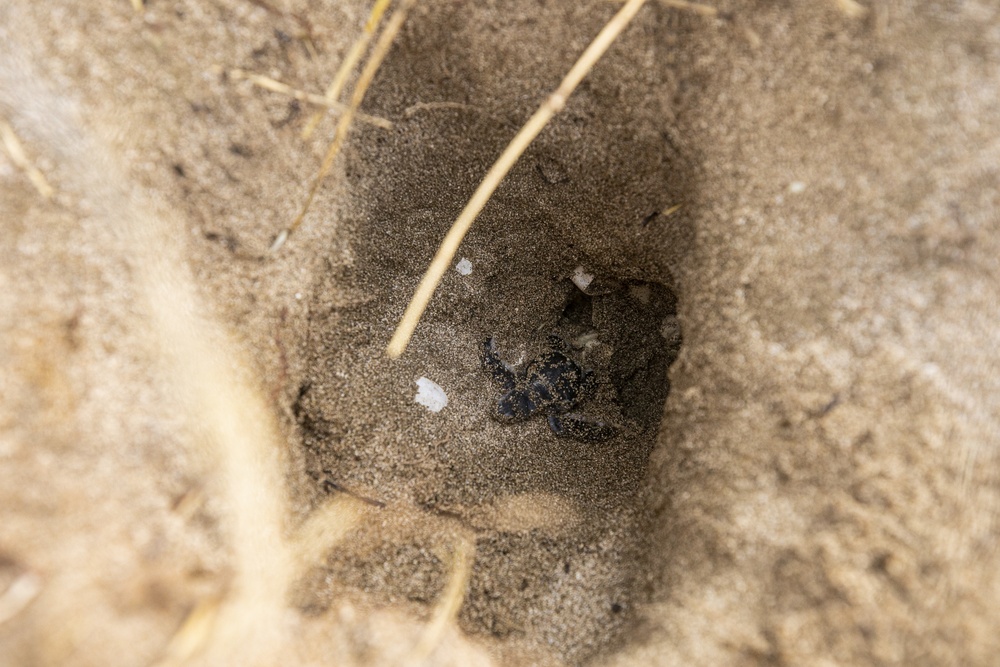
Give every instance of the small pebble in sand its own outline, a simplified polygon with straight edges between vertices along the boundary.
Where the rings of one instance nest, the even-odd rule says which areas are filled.
[[[573,282],[580,290],[585,292],[588,286],[590,285],[594,278],[593,274],[586,273],[582,266],[578,266],[575,270],[571,278]]]
[[[788,189],[789,193],[794,194],[799,194],[805,191],[806,187],[806,183],[799,181],[794,181],[789,184]]]
[[[416,380],[418,391],[414,399],[418,403],[425,406],[429,410],[436,413],[442,410],[448,403],[448,397],[440,385],[425,377],[421,377]]]
[[[472,263],[468,259],[463,257],[457,264],[455,268],[457,272],[461,275],[465,276],[469,275],[472,271]]]

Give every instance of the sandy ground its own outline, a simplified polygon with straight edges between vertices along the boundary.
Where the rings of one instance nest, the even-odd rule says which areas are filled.
[[[137,13],[129,3],[16,2],[0,5],[0,114],[56,193],[46,200],[8,152],[0,157],[0,665],[334,664],[990,665],[998,654],[1000,467],[1000,13],[993,2],[875,3],[866,11],[850,2],[718,3],[716,17],[650,2],[530,149],[489,204],[460,249],[472,272],[449,271],[404,357],[390,362],[383,349],[436,245],[492,161],[614,11],[614,3],[422,2],[412,11],[361,108],[393,128],[358,122],[304,223],[275,254],[267,247],[296,216],[337,122],[329,113],[308,140],[301,135],[316,108],[233,76],[237,67],[322,95],[371,9],[355,1],[153,1]],[[602,444],[555,438],[542,417],[507,425],[489,418],[498,392],[480,368],[479,346],[494,335],[502,358],[520,367],[544,352],[554,332],[598,379],[598,391],[579,411],[617,426],[618,436]],[[413,401],[420,376],[440,384],[450,403],[436,414]],[[585,291],[569,280],[579,266],[595,278]]]

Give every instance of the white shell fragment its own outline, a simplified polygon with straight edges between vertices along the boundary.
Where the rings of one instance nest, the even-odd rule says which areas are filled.
[[[594,278],[593,274],[586,273],[582,266],[578,266],[574,271],[571,280],[580,290],[586,292],[587,287],[590,285]]]
[[[472,263],[468,259],[463,257],[457,264],[455,268],[457,272],[461,275],[465,276],[469,275],[472,271]]]
[[[418,391],[414,399],[417,403],[422,405],[432,412],[437,413],[447,406],[448,402],[448,397],[440,385],[425,377],[421,377],[416,380]]]

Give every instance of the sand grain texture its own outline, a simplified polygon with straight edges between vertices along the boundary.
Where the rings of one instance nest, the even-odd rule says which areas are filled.
[[[613,3],[418,3],[379,71],[360,110],[393,125],[356,124],[303,224],[276,255],[267,248],[296,215],[333,134],[332,115],[303,141],[314,107],[225,74],[240,68],[322,95],[371,10],[359,1],[181,2],[147,3],[7,3],[0,7],[0,113],[55,194],[47,200],[16,159],[0,158],[0,665],[179,665],[185,639],[206,633],[192,664],[409,664],[429,650],[425,664],[990,665],[998,654],[1000,456],[1000,13],[992,2],[855,5],[833,2],[723,3],[715,17],[650,2],[514,168],[461,245],[472,272],[449,271],[401,360],[387,360],[383,348],[438,243],[493,160],[614,11]],[[539,356],[554,331],[599,375],[599,390],[581,410],[621,426],[619,438],[596,444],[554,438],[541,417],[509,426],[487,416],[496,391],[479,368],[478,347],[491,335],[510,363]],[[413,401],[420,376],[443,387],[449,405],[435,414]],[[569,280],[579,266],[596,277],[585,295]],[[469,578],[461,606],[447,596]]]

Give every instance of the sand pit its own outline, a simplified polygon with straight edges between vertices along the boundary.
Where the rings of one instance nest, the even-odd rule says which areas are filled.
[[[471,229],[401,359],[389,360],[384,348],[442,237],[496,157],[617,8],[613,3],[416,3],[396,36],[308,213],[277,251],[271,245],[298,215],[333,136],[339,109],[315,118],[321,97],[363,31],[372,5],[358,2],[223,2],[6,4],[0,11],[0,189],[0,665],[340,664],[666,665],[991,664],[997,654],[1000,366],[999,142],[1000,18],[991,4],[722,3],[648,3],[514,167]],[[601,443],[555,437],[543,413],[513,424],[490,418],[500,393],[479,359],[486,338],[518,372],[550,349],[553,334],[597,385],[576,410],[617,430]]]

